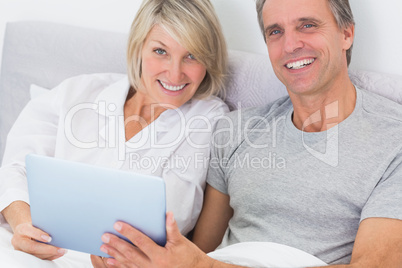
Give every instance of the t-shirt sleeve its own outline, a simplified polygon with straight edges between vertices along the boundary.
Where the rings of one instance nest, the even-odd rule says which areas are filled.
[[[361,221],[367,218],[378,217],[387,218],[398,219],[402,220],[402,154],[402,150],[399,150],[399,152],[390,164],[386,170],[383,176],[373,191],[362,210],[361,217],[360,221]]]
[[[211,140],[211,146],[209,166],[207,176],[207,183],[214,188],[219,191],[225,194],[228,194],[227,170],[226,163],[229,146],[228,145],[230,142],[230,135],[233,130],[230,126],[232,126],[230,117],[224,115],[217,123],[213,134]]]

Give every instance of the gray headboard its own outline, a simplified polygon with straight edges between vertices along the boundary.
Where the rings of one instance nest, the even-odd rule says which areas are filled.
[[[84,28],[48,22],[28,21],[8,23],[4,40],[2,70],[0,81],[0,162],[4,151],[6,135],[22,109],[30,99],[29,90],[31,84],[35,84],[45,88],[51,89],[67,78],[77,75],[92,73],[126,73],[126,51],[127,35],[119,33]],[[227,97],[228,103],[233,107],[238,107],[238,100],[242,99],[242,107],[264,104],[286,94],[285,89],[273,74],[267,56],[237,51],[230,51],[230,76],[227,83],[230,92]],[[270,91],[264,90],[267,83],[272,86]],[[264,72],[264,76],[257,75]]]
[[[3,155],[7,133],[22,109],[30,99],[29,90],[31,84],[51,89],[65,79],[76,75],[92,73],[126,73],[126,34],[90,29],[47,22],[22,21],[7,24],[3,50],[3,57],[0,80],[0,162]],[[272,68],[267,55],[263,55],[231,50],[229,54],[229,74],[226,86],[228,92],[226,102],[233,108],[256,106],[268,103],[286,94],[286,90],[273,73]],[[402,76],[374,73],[354,70],[349,72],[352,80],[357,86],[376,92],[389,98],[402,103]]]
[[[43,22],[26,22],[16,22],[7,24],[4,42],[0,84],[0,161],[3,153],[6,135],[19,113],[29,100],[29,88],[32,83],[48,88],[52,88],[68,77],[85,73],[108,72],[114,72],[125,73],[125,58],[126,36],[122,34],[81,28],[65,25]]]

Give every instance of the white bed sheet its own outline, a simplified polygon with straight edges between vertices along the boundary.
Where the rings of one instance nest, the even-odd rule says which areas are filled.
[[[213,258],[228,263],[242,265],[249,267],[310,267],[327,265],[326,263],[307,253],[298,249],[279,244],[267,242],[245,242],[229,246],[207,254]],[[93,267],[91,263],[89,254],[69,250],[65,256],[53,261],[48,261],[42,260],[31,255],[14,249],[11,244],[12,234],[7,224],[0,225],[0,267],[15,268],[88,268]]]
[[[250,267],[296,267],[307,267],[326,266],[326,263],[314,256],[301,250],[288,246],[270,242],[243,242],[226,247],[215,251],[208,254],[209,256],[222,262]]]
[[[42,260],[34,256],[20,251],[14,250],[11,244],[12,233],[8,227],[8,225],[2,224],[0,227],[0,267],[15,268],[89,268],[93,267],[91,263],[89,254],[69,250],[66,255],[54,261],[50,261]]]

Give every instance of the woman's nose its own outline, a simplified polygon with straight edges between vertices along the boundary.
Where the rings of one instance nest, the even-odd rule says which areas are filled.
[[[180,60],[176,59],[172,59],[168,67],[169,68],[168,72],[169,74],[169,78],[170,82],[175,83],[181,83],[184,76],[183,67],[184,69],[183,63],[181,59]]]

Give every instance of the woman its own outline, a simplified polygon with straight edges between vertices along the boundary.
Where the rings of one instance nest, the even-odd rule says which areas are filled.
[[[14,248],[34,255],[42,259],[52,260],[64,256],[65,250],[38,242],[46,242],[51,239],[47,233],[32,226],[28,202],[24,160],[26,154],[33,153],[160,176],[166,180],[167,209],[174,212],[181,233],[185,235],[193,228],[201,210],[210,140],[214,121],[227,110],[226,104],[214,96],[222,89],[227,63],[226,47],[219,23],[210,2],[205,0],[144,0],[132,25],[128,45],[128,77],[120,74],[100,74],[79,76],[66,80],[47,94],[31,101],[23,111],[10,132],[0,174],[0,210],[14,231],[12,242]]]

